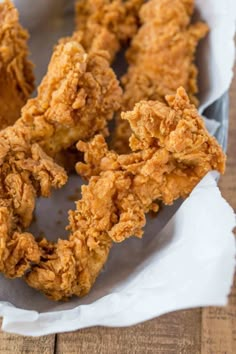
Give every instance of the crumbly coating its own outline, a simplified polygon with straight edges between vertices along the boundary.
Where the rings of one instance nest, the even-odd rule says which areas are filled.
[[[119,50],[122,43],[127,43],[127,41],[133,37],[137,30],[139,23],[138,12],[141,6],[144,2],[144,0],[129,0],[125,1],[121,0],[79,0],[76,4],[76,20],[77,28],[81,33],[81,43],[88,52],[100,50],[105,50],[109,52],[111,61],[114,59],[115,55]]]
[[[0,226],[1,230],[0,235],[0,271],[9,277],[18,277],[23,275],[30,267],[32,262],[39,262],[41,253],[39,247],[30,233],[22,232],[31,224],[37,196],[49,197],[52,188],[59,188],[66,183],[67,177],[63,169],[55,164],[51,158],[46,155],[38,144],[31,144],[30,137],[26,129],[21,131],[18,127],[13,126],[0,131],[0,148],[1,152],[0,159]]]
[[[28,60],[29,53],[28,46],[27,48],[28,35],[27,31],[23,29],[19,22],[19,17],[18,12],[14,6],[10,1],[6,0],[0,4],[0,130],[12,124],[20,117],[20,112],[22,107],[34,89],[34,85],[33,64]]]
[[[87,53],[91,56],[93,53],[97,53],[101,51],[106,52],[107,59],[110,63],[114,60],[117,53],[121,48],[121,45],[127,44],[137,31],[139,24],[139,20],[138,13],[141,6],[145,0],[78,0],[75,7],[76,13],[76,26],[77,30],[73,36],[75,40],[82,44]],[[69,171],[74,171],[75,160],[78,160],[79,156],[74,145],[74,149],[69,151],[66,149],[57,155],[57,161],[65,167]],[[85,124],[84,135],[86,131],[90,131]],[[117,98],[114,95],[114,102]]]
[[[67,148],[80,139],[89,139],[96,133],[100,132],[106,135],[108,122],[119,108],[121,99],[121,90],[117,79],[113,71],[110,67],[107,53],[103,51],[95,52],[88,55],[79,43],[76,32],[72,37],[64,39],[59,43],[54,52],[48,68],[48,72],[38,89],[38,96],[28,101],[22,111],[22,116],[19,122],[30,127],[31,131],[31,138],[33,142],[38,142],[50,156],[54,156],[62,150]]]
[[[204,37],[208,31],[208,27],[205,23],[199,22],[194,24],[190,24],[194,6],[194,0],[151,0],[142,6],[139,14],[142,25],[133,39],[130,47],[127,52],[127,59],[129,66],[127,73],[123,76],[122,81],[124,91],[122,103],[122,109],[125,110],[133,109],[134,105],[141,100],[157,100],[164,101],[165,95],[174,93],[179,86],[183,86],[189,95],[191,101],[197,106],[198,102],[196,95],[198,93],[197,80],[197,69],[194,63],[195,59],[196,48],[200,39]],[[114,146],[117,151],[124,153],[128,151],[128,142],[131,132],[127,121],[122,120],[120,114],[117,117],[117,126],[114,139]]]

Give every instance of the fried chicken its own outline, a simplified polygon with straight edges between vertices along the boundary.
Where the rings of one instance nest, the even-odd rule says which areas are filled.
[[[76,40],[80,42],[89,54],[102,50],[107,52],[108,56],[108,60],[110,63],[114,60],[117,53],[121,48],[121,44],[126,44],[131,37],[136,33],[139,25],[138,12],[144,0],[130,0],[126,1],[120,0],[80,0],[76,2],[76,23],[77,29],[76,36]],[[58,163],[65,167],[68,172],[74,171],[75,162],[79,159],[79,155],[75,145],[70,150],[66,149],[56,156]]]
[[[130,0],[126,1],[120,0],[80,0],[76,2],[76,22],[77,30],[75,39],[81,44],[90,55],[95,52],[96,53],[101,50],[107,52],[107,58],[110,63],[114,60],[117,53],[120,49],[122,44],[126,44],[133,36],[137,31],[139,24],[138,11],[145,0]],[[75,145],[68,152],[68,149],[61,151],[61,153],[57,155],[57,162],[66,168],[69,172],[74,170],[75,162],[79,159],[79,155]]]
[[[109,63],[119,47],[119,43],[129,37],[137,28],[136,21],[129,19],[128,12],[114,11],[121,1],[106,1],[107,7],[103,7],[104,1],[95,0],[95,11],[89,12],[93,2],[87,2],[88,7],[82,16],[82,31],[77,32],[71,37],[61,40],[54,52],[47,73],[38,90],[38,96],[28,101],[22,111],[21,118],[12,126],[0,131],[0,271],[9,277],[24,277],[28,284],[55,300],[67,299],[73,295],[82,296],[88,293],[106,261],[113,242],[121,242],[131,236],[142,237],[145,223],[145,214],[151,210],[157,213],[159,200],[168,205],[178,198],[186,198],[195,186],[208,171],[215,170],[224,173],[225,157],[215,138],[209,135],[197,110],[191,103],[183,87],[177,90],[176,95],[164,97],[165,92],[158,83],[159,71],[149,65],[147,53],[135,38],[129,52],[130,68],[123,82],[127,87],[123,102],[132,102],[129,93],[133,88],[135,97],[131,108],[139,97],[139,92],[146,92],[146,76],[152,81],[144,101],[137,103],[133,110],[123,113],[122,118],[129,121],[133,134],[130,139],[131,154],[121,155],[108,149],[103,136],[107,134],[107,123],[121,106],[121,89]],[[63,168],[57,165],[53,159],[62,151],[72,146],[78,140],[78,149],[85,154],[85,163],[79,162],[76,167],[78,172],[90,182],[82,187],[82,197],[76,204],[76,210],[69,212],[69,238],[53,243],[46,240],[36,241],[31,233],[25,231],[31,222],[37,196],[49,196],[52,188],[60,188],[67,182],[67,176]],[[193,83],[195,79],[194,74],[190,74],[195,48],[203,25],[187,26],[192,9],[192,0],[173,0],[186,11],[186,16],[176,7],[160,17],[160,26],[167,22],[172,24],[172,10],[175,18],[179,18],[176,25],[181,34],[174,36],[173,53],[177,55],[179,48],[189,50],[186,61],[184,55],[180,63],[186,72],[186,84],[192,82],[187,88],[192,101],[195,94]],[[144,30],[140,32],[140,40],[153,30],[148,24],[157,25],[158,21],[146,21],[150,16],[155,2],[151,0],[151,6],[144,5],[141,11]],[[167,69],[163,87],[168,86],[168,73],[174,77],[175,71]],[[161,49],[154,40],[152,49],[161,55]],[[135,0],[130,0],[126,4],[141,4]],[[155,56],[149,48],[151,64]],[[96,9],[97,4],[104,10],[100,14]],[[94,40],[91,36],[92,31],[99,35]],[[85,141],[101,132],[89,143]],[[140,59],[144,64],[144,72],[139,63]],[[136,86],[140,74],[141,84]],[[143,44],[149,45],[149,41],[145,39]],[[166,52],[162,60],[169,58]],[[122,22],[127,15],[128,22]],[[170,94],[175,89],[171,85]],[[164,0],[159,0],[160,7]]]
[[[190,102],[184,88],[179,88],[175,96],[166,96],[166,103],[155,101],[143,101],[135,105],[134,110],[122,114],[123,118],[129,121],[133,134],[130,140],[130,145],[133,152],[126,155],[119,155],[113,151],[109,151],[103,136],[98,135],[90,143],[78,142],[78,148],[85,153],[85,163],[77,163],[77,171],[90,182],[82,187],[82,198],[76,204],[76,210],[69,213],[69,229],[71,233],[68,240],[61,240],[56,244],[50,244],[43,240],[40,246],[43,250],[43,259],[39,264],[32,266],[32,270],[26,274],[26,280],[29,285],[44,292],[47,296],[55,300],[65,299],[73,295],[81,296],[86,294],[90,289],[103,266],[107,258],[113,242],[120,242],[129,237],[133,236],[142,237],[145,221],[145,214],[150,210],[158,211],[157,199],[168,205],[172,204],[177,198],[186,198],[192,190],[208,171],[215,170],[223,173],[225,166],[225,157],[215,138],[210,136],[205,127],[202,119],[198,114],[197,109]]]
[[[81,43],[88,52],[91,52],[99,50],[105,50],[109,52],[111,61],[114,59],[115,55],[119,50],[122,43],[127,43],[127,41],[133,37],[137,30],[139,23],[138,12],[141,6],[144,2],[144,0],[79,0],[76,4],[76,20],[77,28],[81,33]]]
[[[28,60],[29,52],[27,45],[28,35],[27,31],[23,29],[19,23],[19,17],[18,12],[14,6],[10,1],[6,0],[2,3],[0,3],[0,130],[14,123],[20,116],[20,112],[22,107],[34,89],[34,82],[33,67],[32,63]]]
[[[164,100],[165,95],[174,93],[179,86],[183,86],[189,95],[191,101],[197,106],[198,102],[196,95],[198,91],[197,84],[197,69],[194,63],[196,50],[197,45],[200,39],[204,37],[208,31],[207,25],[201,22],[190,24],[191,19],[194,7],[194,0],[151,0],[142,6],[139,14],[142,25],[133,39],[130,47],[127,52],[127,59],[129,66],[127,73],[123,76],[122,81],[124,92],[122,106],[123,110],[133,109],[134,104],[142,100]],[[114,146],[117,151],[124,153],[128,151],[128,140],[131,134],[128,122],[123,120],[118,115],[114,141]]]
[[[88,55],[74,37],[62,40],[56,48],[49,65],[48,71],[39,88],[37,97],[29,100],[22,110],[21,118],[11,127],[5,129],[0,132],[0,218],[1,222],[0,249],[0,271],[10,277],[22,276],[32,263],[40,260],[41,251],[31,234],[23,232],[30,224],[37,196],[49,196],[51,189],[60,187],[66,183],[67,177],[65,171],[46,155],[45,151],[51,156],[70,146],[79,139],[87,139],[100,132],[105,134],[107,121],[112,118],[114,111],[119,108],[119,103],[121,92],[114,73],[110,68],[106,53],[101,51],[92,53]]]
[[[48,73],[38,89],[38,97],[28,101],[22,112],[22,116],[18,124],[28,125],[31,130],[32,141],[39,142],[45,151],[51,156],[55,156],[56,153],[71,146],[72,144],[80,139],[84,140],[93,137],[95,133],[102,132],[105,136],[107,133],[107,123],[113,116],[115,111],[119,110],[121,98],[121,91],[118,80],[109,65],[107,53],[104,51],[99,51],[95,53],[87,54],[83,48],[78,42],[75,34],[72,38],[68,38],[61,41],[55,50],[48,68]]]

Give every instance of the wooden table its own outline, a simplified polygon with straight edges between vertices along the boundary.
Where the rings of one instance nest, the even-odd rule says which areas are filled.
[[[153,353],[162,354],[232,354],[236,353],[236,276],[235,283],[230,295],[228,307],[224,307],[199,309],[180,311],[163,316],[139,325],[127,328],[117,329],[98,327],[82,330],[75,332],[55,335],[51,335],[38,338],[29,338],[16,335],[12,335],[0,332],[0,354],[12,353],[21,354],[29,353],[38,354],[68,354],[117,354],[149,354]],[[230,123],[228,153],[227,170],[225,175],[220,182],[220,187],[224,196],[236,211],[236,78],[235,76],[230,92],[231,103],[230,110]]]

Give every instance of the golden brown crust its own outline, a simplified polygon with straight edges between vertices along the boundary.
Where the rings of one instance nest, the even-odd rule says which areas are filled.
[[[0,247],[0,271],[9,277],[18,277],[23,275],[27,269],[31,266],[31,262],[36,262],[40,260],[40,252],[39,248],[31,234],[21,231],[28,227],[31,222],[35,205],[36,197],[41,195],[46,197],[49,196],[52,188],[59,188],[66,183],[67,177],[63,169],[55,164],[51,158],[47,157],[38,144],[31,144],[29,136],[26,131],[21,131],[14,126],[5,129],[0,134],[0,146],[4,148],[4,152],[1,156],[0,171],[0,216],[1,224]]]
[[[132,109],[136,103],[142,100],[164,100],[165,95],[174,93],[179,86],[183,86],[189,95],[191,101],[197,106],[198,102],[196,95],[198,91],[197,82],[197,69],[194,63],[196,48],[199,40],[205,36],[208,31],[207,25],[200,22],[194,24],[190,24],[194,2],[193,0],[151,0],[143,5],[140,11],[140,18],[142,25],[133,39],[130,47],[127,52],[127,59],[129,66],[127,73],[123,76],[122,81],[124,89],[122,108],[123,110]],[[114,146],[117,151],[124,153],[128,151],[128,140],[131,134],[128,123],[124,121],[118,115]]]
[[[23,29],[19,23],[19,17],[18,12],[14,6],[10,1],[6,0],[0,4],[0,130],[14,123],[20,116],[20,112],[22,107],[34,89],[34,82],[33,67],[32,63],[28,60],[29,52],[27,45],[28,37],[29,37],[27,31]]]
[[[83,176],[89,179],[88,185],[82,187],[82,197],[76,204],[76,210],[69,213],[70,224],[68,228],[71,232],[68,241],[60,240],[58,244],[53,245],[45,243],[43,260],[32,268],[31,272],[26,275],[26,280],[29,285],[44,292],[48,296],[55,300],[63,299],[74,295],[81,296],[87,294],[107,259],[112,242],[120,242],[129,237],[133,236],[142,237],[145,221],[145,213],[150,210],[157,211],[158,207],[155,201],[160,200],[167,204],[172,204],[175,199],[187,197],[192,190],[205,174],[212,169],[224,173],[225,157],[215,138],[209,135],[195,107],[191,105],[184,89],[180,88],[175,96],[167,96],[167,104],[156,101],[144,101],[137,104],[133,111],[121,115],[130,122],[133,133],[131,140],[131,148],[133,152],[127,155],[119,155],[113,151],[109,151],[103,136],[98,135],[89,143],[79,142],[77,147],[85,153],[85,164],[77,163],[77,171]]]
[[[139,20],[138,13],[141,6],[144,2],[144,0],[78,0],[76,3],[76,24],[77,30],[72,38],[82,44],[82,45],[89,54],[96,53],[102,51],[106,52],[108,56],[108,60],[111,62],[114,60],[117,53],[120,49],[122,44],[127,44],[137,31],[139,24]],[[59,154],[58,155],[56,160],[61,164],[69,171],[73,171],[75,166],[74,161],[80,159],[75,147],[74,153],[64,151]]]
[[[81,43],[88,52],[100,50],[105,50],[109,52],[111,61],[114,59],[115,55],[120,48],[121,43],[125,43],[130,39],[131,39],[136,32],[139,24],[138,11],[145,0],[129,0],[125,1],[121,0],[79,0],[76,4],[76,20],[77,28],[81,33]]]
[[[88,139],[99,132],[107,135],[107,122],[112,118],[115,111],[119,109],[121,97],[121,90],[119,84],[113,71],[109,65],[107,53],[102,51],[87,54],[78,42],[75,34],[72,38],[68,38],[60,42],[55,50],[48,68],[48,72],[38,89],[38,97],[28,101],[22,112],[20,123],[31,127],[31,133],[32,141],[39,142],[43,148],[50,156],[54,156],[58,152],[69,147],[75,142],[80,139]]]

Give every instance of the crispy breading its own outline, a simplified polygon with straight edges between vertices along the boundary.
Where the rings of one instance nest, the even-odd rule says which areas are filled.
[[[144,0],[129,0],[125,1],[121,0],[79,0],[76,4],[76,20],[77,28],[81,33],[81,43],[88,52],[100,50],[105,50],[109,52],[111,61],[114,59],[115,55],[119,50],[122,43],[125,43],[135,35],[139,24],[138,12],[141,6],[144,2]]]
[[[122,110],[126,110],[133,109],[134,104],[142,100],[164,100],[165,95],[174,93],[179,86],[183,86],[189,95],[191,101],[197,106],[198,102],[196,95],[198,93],[197,80],[197,69],[194,63],[197,44],[208,32],[208,27],[205,23],[199,22],[194,24],[190,24],[194,6],[194,0],[151,0],[142,6],[139,14],[142,25],[133,39],[130,47],[127,52],[127,59],[129,66],[127,73],[123,76],[122,81],[124,89],[122,106]],[[114,141],[114,146],[117,151],[124,153],[128,151],[128,140],[131,134],[131,131],[127,122],[118,115]]]
[[[117,53],[121,48],[121,44],[127,44],[129,41],[137,31],[139,24],[138,11],[145,0],[129,0],[125,1],[121,0],[78,0],[76,3],[76,24],[77,30],[72,38],[82,44],[88,54],[96,53],[102,50],[107,53],[107,58],[110,63],[114,60]],[[74,170],[75,160],[78,160],[79,156],[75,147],[68,152],[67,150],[62,151],[57,157],[57,161],[65,167],[69,171]]]
[[[18,12],[14,6],[9,0],[6,0],[0,4],[0,130],[14,123],[20,116],[20,112],[22,107],[34,89],[34,85],[33,64],[28,60],[29,52],[27,45],[28,37],[28,32],[22,28],[19,22],[19,17]]]
[[[20,130],[19,127],[13,126],[0,131],[0,146],[1,150],[0,163],[0,218],[1,222],[0,245],[0,271],[9,277],[15,277],[22,276],[27,269],[31,266],[31,262],[36,262],[40,260],[41,253],[39,248],[33,237],[30,233],[23,232],[30,224],[32,219],[37,195],[48,197],[52,188],[59,188],[66,183],[67,177],[63,169],[55,164],[52,159],[45,154],[38,144],[31,144],[29,131],[25,130]]]
[[[80,139],[89,139],[99,132],[107,135],[107,123],[113,116],[115,111],[119,109],[121,98],[121,90],[117,79],[113,71],[110,67],[107,53],[103,51],[99,51],[95,53],[87,54],[77,40],[76,33],[72,38],[68,38],[61,41],[58,45],[55,50],[48,68],[48,72],[38,89],[38,94],[37,98],[29,100],[22,111],[22,116],[18,123],[31,127],[31,131],[32,141],[38,142],[49,155],[54,156],[58,152],[71,146],[72,144]]]
[[[113,151],[109,151],[103,136],[98,135],[90,143],[78,142],[78,148],[85,153],[85,163],[77,163],[77,171],[90,182],[82,187],[82,197],[76,204],[76,210],[69,213],[69,229],[71,233],[67,241],[61,240],[53,245],[43,241],[43,260],[32,268],[31,272],[26,274],[26,280],[29,285],[41,291],[54,300],[64,299],[73,295],[84,296],[90,289],[103,266],[107,258],[113,241],[120,242],[129,237],[133,236],[142,237],[145,221],[145,214],[150,210],[159,211],[156,202],[160,200],[169,205],[173,203],[177,198],[186,198],[192,190],[208,171],[217,170],[223,174],[225,166],[225,156],[215,138],[210,136],[205,127],[202,119],[198,114],[197,109],[190,102],[184,88],[179,88],[175,96],[167,96],[166,103],[155,101],[144,101],[137,104],[133,111],[123,113],[122,117],[130,122],[133,133],[130,141],[133,152],[126,155],[119,155]]]

